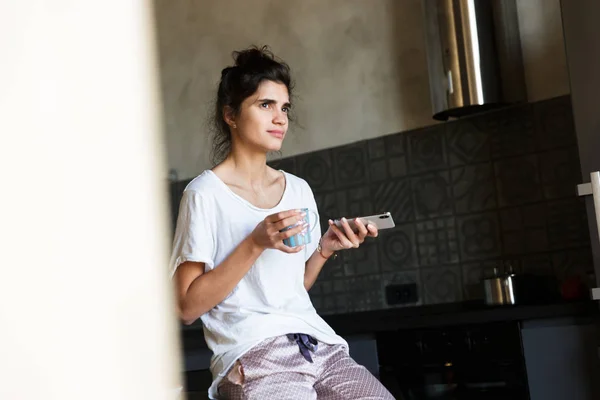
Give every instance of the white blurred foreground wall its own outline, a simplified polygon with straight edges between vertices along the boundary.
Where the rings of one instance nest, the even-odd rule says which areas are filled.
[[[152,2],[140,0],[48,0],[0,0],[0,400],[174,399],[173,390],[180,386],[177,328],[166,265],[168,247],[166,177],[156,79]]]

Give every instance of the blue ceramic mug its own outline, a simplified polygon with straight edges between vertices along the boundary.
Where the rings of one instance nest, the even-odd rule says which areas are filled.
[[[283,240],[284,244],[289,247],[295,247],[305,245],[311,242],[311,234],[313,230],[314,230],[318,223],[318,216],[316,212],[307,208],[300,209],[305,213],[305,215],[302,220],[281,230],[282,233],[297,226],[306,223],[308,223],[307,227],[300,232],[288,238]],[[311,223],[309,215],[314,215],[314,222]]]

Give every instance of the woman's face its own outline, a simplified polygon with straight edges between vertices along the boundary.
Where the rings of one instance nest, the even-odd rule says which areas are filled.
[[[280,150],[288,128],[288,112],[291,107],[287,87],[283,84],[267,80],[261,83],[255,93],[244,100],[241,105],[239,115],[228,121],[232,131],[233,142],[238,141],[242,146],[267,153]]]

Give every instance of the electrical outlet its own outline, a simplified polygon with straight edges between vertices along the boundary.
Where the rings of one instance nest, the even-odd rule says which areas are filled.
[[[408,284],[395,284],[386,286],[386,300],[389,305],[405,304],[418,303],[418,292],[416,283],[410,283]]]

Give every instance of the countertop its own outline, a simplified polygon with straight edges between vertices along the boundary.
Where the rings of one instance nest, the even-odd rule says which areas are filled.
[[[572,317],[584,317],[588,316],[600,318],[600,310],[598,302],[591,301],[565,302],[539,305],[489,306],[480,301],[474,301],[422,306],[403,307],[390,309],[321,316],[340,336],[367,334],[402,329],[409,329],[432,328],[446,326],[487,323],[503,321],[526,321],[530,320]],[[182,329],[182,336],[184,352],[206,347],[200,323]]]

